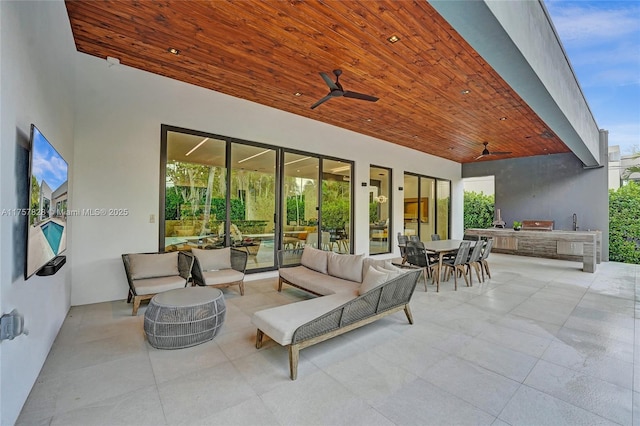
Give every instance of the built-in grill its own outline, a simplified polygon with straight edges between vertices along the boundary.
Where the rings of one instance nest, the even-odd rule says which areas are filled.
[[[527,230],[532,231],[530,230],[545,231],[553,231],[554,221],[542,220],[522,220],[522,230]]]

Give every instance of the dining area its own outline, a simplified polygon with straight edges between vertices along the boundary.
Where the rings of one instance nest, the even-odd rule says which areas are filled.
[[[462,240],[456,239],[441,239],[437,234],[433,234],[430,241],[422,241],[417,235],[405,235],[398,233],[397,237],[403,266],[423,268],[425,291],[427,291],[427,282],[430,277],[432,285],[436,285],[436,291],[439,291],[441,282],[448,282],[453,275],[454,291],[458,286],[458,278],[463,279],[467,287],[473,286],[473,276],[475,273],[478,283],[484,282],[485,276],[491,278],[489,264],[487,259],[492,251],[493,239],[484,240],[474,236],[464,236]]]

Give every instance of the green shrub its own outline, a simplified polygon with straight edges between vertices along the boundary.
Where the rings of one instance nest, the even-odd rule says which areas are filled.
[[[640,264],[640,215],[640,186],[634,182],[630,183],[616,190],[609,190],[609,257],[611,261],[615,261],[627,263]]]
[[[464,229],[473,228],[488,228],[492,226],[494,214],[494,195],[487,195],[481,192],[480,193],[465,191],[464,194]]]

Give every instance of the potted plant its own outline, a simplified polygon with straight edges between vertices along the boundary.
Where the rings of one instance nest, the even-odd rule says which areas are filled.
[[[522,223],[518,221],[513,221],[513,229],[517,231],[521,230],[522,226]]]

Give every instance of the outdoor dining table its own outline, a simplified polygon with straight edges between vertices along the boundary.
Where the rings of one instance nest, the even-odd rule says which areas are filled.
[[[438,270],[435,276],[436,280],[436,284],[440,282],[440,276],[442,269],[444,255],[454,253],[459,249],[460,244],[464,240],[451,239],[442,240],[422,242],[427,252],[437,254],[438,256]],[[476,241],[470,241],[472,249],[475,245]]]

